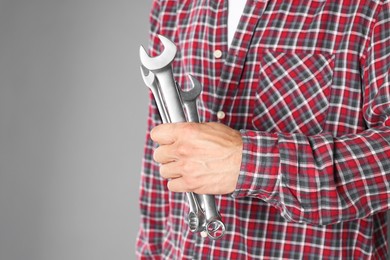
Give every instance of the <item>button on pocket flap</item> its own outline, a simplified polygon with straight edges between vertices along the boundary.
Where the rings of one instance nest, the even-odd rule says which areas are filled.
[[[252,122],[255,128],[262,131],[314,134],[320,133],[323,129],[329,105],[329,98],[333,73],[333,61],[334,57],[332,54],[304,53],[286,53],[270,51],[264,51],[260,64],[259,79],[259,85],[256,94],[256,104],[254,109]]]

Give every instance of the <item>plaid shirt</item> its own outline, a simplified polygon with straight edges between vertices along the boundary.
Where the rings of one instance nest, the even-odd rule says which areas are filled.
[[[192,1],[154,0],[151,16],[151,56],[158,55],[161,48],[157,33],[168,37],[178,45],[179,51],[173,66],[176,79],[183,88],[189,88],[187,73],[197,77],[205,87],[199,102],[200,114],[203,122],[218,121],[240,131],[244,142],[241,170],[236,190],[232,194],[215,197],[227,230],[226,234],[221,240],[213,241],[190,232],[186,220],[188,205],[184,194],[168,192],[165,181],[159,175],[159,166],[151,158],[156,145],[149,139],[149,130],[161,122],[153,100],[150,105],[140,193],[141,225],[137,243],[138,257],[145,259],[387,259],[386,233],[386,213],[390,204],[390,0],[248,0],[231,47],[227,47],[227,1],[217,0]]]

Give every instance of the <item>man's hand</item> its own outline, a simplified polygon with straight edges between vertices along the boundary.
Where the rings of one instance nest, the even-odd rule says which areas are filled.
[[[227,194],[233,192],[236,186],[240,170],[243,143],[239,132],[229,127],[219,123],[177,123],[173,124],[163,124],[154,128],[151,133],[151,139],[161,145],[155,150],[154,157],[155,161],[161,163],[160,173],[163,178],[169,179],[168,186],[169,190],[177,192],[194,192],[200,194]]]

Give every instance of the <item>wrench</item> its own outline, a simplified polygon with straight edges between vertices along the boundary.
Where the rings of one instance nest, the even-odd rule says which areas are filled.
[[[163,52],[159,56],[155,57],[150,57],[144,48],[141,45],[140,52],[140,57],[142,65],[154,73],[158,80],[160,87],[161,94],[164,98],[166,108],[169,115],[173,123],[180,122],[185,122],[186,120],[184,112],[182,108],[182,103],[180,95],[173,76],[172,68],[171,64],[176,56],[177,50],[176,45],[164,36],[158,35],[158,36],[164,47]]]
[[[162,99],[157,80],[154,74],[146,69],[145,67],[141,66],[141,72],[144,81],[147,86],[151,89],[163,122],[164,123],[169,123],[170,121],[169,116],[163,103],[163,99]],[[203,211],[201,210],[201,206],[196,198],[195,199],[196,194],[186,193],[189,202],[190,210],[188,217],[188,221],[191,232],[198,232],[202,229],[205,224],[205,217]]]
[[[148,55],[145,49],[141,45],[140,52],[141,61],[144,67],[154,73],[158,80],[149,82],[148,86],[152,86],[152,91],[155,90],[157,99],[160,99],[160,105],[167,108],[165,112],[161,111],[160,114],[165,114],[165,119],[169,122],[182,122],[186,121],[185,115],[182,104],[183,104],[182,98],[186,100],[185,105],[188,115],[189,121],[199,122],[196,105],[196,97],[201,93],[201,85],[191,77],[190,78],[193,84],[193,89],[184,93],[176,84],[173,75],[171,64],[176,55],[177,49],[174,43],[159,34],[158,36],[164,47],[164,50],[161,55],[153,58]],[[199,195],[192,193],[187,194],[191,210],[189,217],[190,229],[193,231],[199,231],[200,227],[205,228],[201,233],[206,232],[209,237],[213,239],[219,239],[225,232],[225,227],[221,220],[219,213],[216,208],[214,197],[209,195]],[[206,216],[207,223],[204,223],[204,219],[202,207],[203,205]],[[199,200],[203,204],[199,206]],[[165,106],[162,104],[165,100]]]
[[[166,108],[166,111],[160,111],[160,114],[166,114],[165,119],[168,123],[186,122],[185,114],[183,109],[180,91],[174,80],[171,64],[176,55],[177,49],[174,43],[159,34],[159,37],[164,47],[164,50],[159,57],[150,57],[141,45],[140,52],[140,57],[143,67],[149,70],[149,74],[153,74],[158,79],[156,80],[147,79],[147,84],[151,85],[153,90],[156,90],[156,97],[161,100],[161,106]],[[201,230],[205,223],[204,222],[205,217],[201,207],[194,193],[187,192],[186,194],[189,202],[190,210],[188,217],[188,223],[192,232],[197,232]]]
[[[215,203],[215,199],[213,195],[200,195],[196,194],[198,201],[201,201],[202,207],[204,210],[206,217],[206,225],[204,230],[209,238],[215,240],[223,236],[225,232],[225,224],[221,221],[221,217],[218,211]],[[181,91],[182,100],[186,109],[188,118],[190,122],[200,122],[198,112],[196,101],[202,90],[202,86],[200,82],[193,76],[189,75],[193,88],[189,91]]]
[[[200,82],[194,77],[192,75],[188,75],[189,78],[192,84],[192,88],[188,91],[180,91],[182,100],[187,113],[188,121],[191,122],[200,122],[199,118],[197,106],[196,101],[202,91],[202,86]]]
[[[141,70],[141,74],[146,85],[146,86],[150,88],[154,97],[159,112],[163,123],[167,123],[170,121],[169,116],[164,105],[163,104],[163,99],[159,90],[159,88],[157,80],[154,74],[146,69],[145,67],[141,65],[140,68]]]

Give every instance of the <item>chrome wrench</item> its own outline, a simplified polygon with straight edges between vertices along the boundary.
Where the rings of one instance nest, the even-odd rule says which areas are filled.
[[[146,78],[146,84],[151,87],[152,91],[156,91],[155,100],[156,98],[156,103],[160,103],[161,107],[166,108],[160,111],[160,114],[166,114],[162,116],[163,123],[165,121],[169,123],[186,122],[186,117],[183,109],[180,91],[175,82],[173,75],[171,64],[176,55],[177,49],[175,45],[170,40],[160,35],[158,36],[164,46],[164,50],[160,56],[154,57],[150,57],[141,45],[140,52],[140,57],[143,67],[149,70],[149,74],[153,74],[157,79]],[[194,193],[188,192],[186,194],[189,202],[190,210],[188,217],[188,223],[192,232],[197,232],[203,229],[205,217],[201,207]],[[141,74],[145,75],[144,70]]]
[[[158,36],[164,47],[163,52],[159,56],[155,57],[150,57],[144,48],[141,45],[140,52],[140,57],[142,65],[150,71],[154,73],[158,80],[162,97],[164,98],[165,105],[172,122],[185,122],[186,120],[184,112],[182,108],[182,101],[175,83],[171,64],[176,56],[177,50],[176,45],[164,36],[158,35]]]
[[[170,121],[169,116],[164,105],[163,100],[163,99],[159,90],[158,83],[156,78],[154,74],[141,65],[140,70],[141,68],[141,74],[143,78],[144,82],[147,87],[149,87],[152,92],[155,101],[163,123],[166,123]]]
[[[164,105],[159,89],[157,80],[154,74],[142,66],[141,67],[141,72],[143,79],[145,83],[151,90],[157,105],[163,123],[169,123],[170,121],[169,116]],[[186,193],[189,202],[190,210],[188,217],[188,221],[191,232],[198,232],[202,231],[205,224],[205,217],[198,199],[196,198],[196,194]]]
[[[217,209],[214,196],[205,194],[203,195],[194,194],[200,202],[201,200],[201,205],[204,210],[206,217],[206,221],[204,229],[208,237],[214,240],[218,239],[223,236],[226,230],[224,224],[221,220],[221,217]],[[189,122],[200,122],[199,117],[196,101],[200,94],[202,90],[202,86],[200,82],[195,78],[193,76],[189,75],[192,85],[192,89],[188,91],[181,91],[181,95],[187,114]]]

